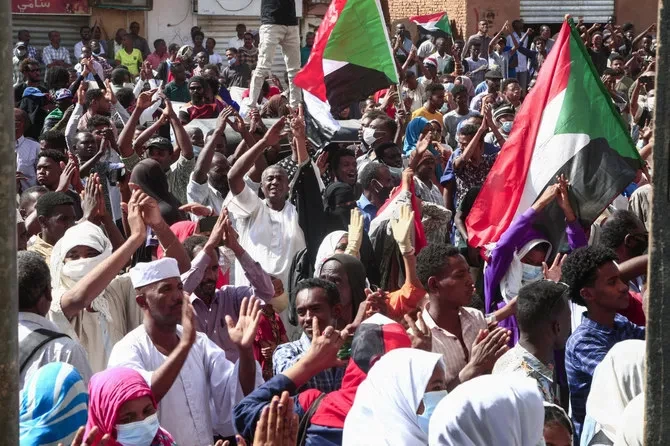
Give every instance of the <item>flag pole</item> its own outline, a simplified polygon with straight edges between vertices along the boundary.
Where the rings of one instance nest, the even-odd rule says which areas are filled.
[[[657,116],[666,117],[670,112],[670,75],[670,9],[665,2],[659,2],[658,19],[658,41],[655,91],[657,95],[655,113],[653,158],[654,174],[652,180],[653,193],[649,242],[649,253],[647,314],[646,349],[646,378],[644,418],[644,445],[670,445],[670,423],[665,422],[670,418],[670,389],[665,384],[670,382],[670,335],[667,330],[670,325],[670,311],[666,310],[670,302],[670,281],[666,279],[670,266],[670,233],[667,228],[670,217],[670,185],[668,171],[670,167],[670,148],[667,143],[670,136],[670,126],[666,119],[655,120]]]
[[[0,77],[0,122],[0,213],[4,218],[5,224],[0,225],[0,293],[0,361],[0,395],[2,395],[2,416],[0,416],[0,432],[2,432],[2,444],[11,446],[19,444],[19,425],[18,344],[17,338],[18,310],[16,259],[17,244],[16,239],[16,186],[15,182],[16,170],[15,136],[13,122],[13,115],[14,104],[11,71],[10,65],[6,62],[0,69],[4,73]],[[12,17],[10,0],[0,0],[0,18],[6,25],[0,31],[1,59],[7,61],[12,59]]]

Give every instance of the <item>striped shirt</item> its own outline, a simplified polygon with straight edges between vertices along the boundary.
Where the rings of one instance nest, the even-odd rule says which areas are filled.
[[[586,402],[596,366],[600,363],[615,343],[630,339],[645,339],[645,328],[634,324],[623,316],[616,314],[611,328],[600,324],[588,318],[587,313],[583,313],[582,321],[569,338],[567,343],[565,361],[573,420],[575,427],[576,439],[581,435],[582,424],[585,418]]]
[[[476,309],[462,306],[459,312],[459,317],[461,325],[463,342],[462,344],[457,336],[438,326],[429,314],[429,309],[430,303],[427,303],[423,312],[422,316],[427,327],[431,330],[432,338],[432,352],[438,353],[442,354],[446,368],[446,380],[448,384],[458,377],[459,373],[469,363],[472,346],[480,330],[488,327],[484,316],[482,312]]]
[[[58,48],[54,48],[50,45],[43,49],[42,53],[43,59],[43,63],[47,66],[51,64],[56,60],[60,60],[64,62],[69,65],[71,65],[71,60],[69,52],[67,49],[61,46]]]
[[[301,337],[296,341],[283,344],[278,346],[274,353],[272,358],[274,375],[281,374],[295,364],[304,356],[311,346],[311,341],[304,332]],[[345,367],[334,367],[320,372],[308,380],[296,393],[309,389],[315,389],[327,393],[340,389],[345,370]]]

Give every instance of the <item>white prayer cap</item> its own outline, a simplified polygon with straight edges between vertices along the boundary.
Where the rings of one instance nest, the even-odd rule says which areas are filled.
[[[143,263],[139,263],[130,270],[130,274],[131,280],[135,289],[169,278],[180,277],[180,274],[177,261],[172,258],[166,257],[155,261]]]

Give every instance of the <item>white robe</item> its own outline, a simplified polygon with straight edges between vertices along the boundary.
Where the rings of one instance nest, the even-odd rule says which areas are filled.
[[[219,435],[234,435],[232,431],[224,432],[223,425],[232,428],[232,416],[233,408],[244,396],[238,377],[238,363],[234,364],[225,358],[225,352],[202,333],[197,333],[196,339],[178,376],[171,388],[159,403],[158,414],[160,425],[172,435],[178,445],[208,446],[212,444],[215,430]],[[114,346],[109,361],[109,367],[120,366],[128,367],[139,371],[150,386],[153,372],[161,366],[167,358],[156,349],[142,324],[127,335]],[[256,386],[263,383],[260,366],[256,364]],[[177,325],[177,332],[181,337],[182,327]],[[213,419],[212,414],[218,415],[218,419]]]

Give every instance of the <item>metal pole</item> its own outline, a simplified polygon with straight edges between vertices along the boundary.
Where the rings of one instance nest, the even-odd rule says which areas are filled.
[[[670,8],[666,8],[665,0],[659,1],[657,47],[656,84],[655,91],[657,95],[655,114],[655,134],[655,142],[653,150],[653,190],[650,243],[650,260],[648,280],[649,296],[647,303],[647,344],[645,406],[645,445],[670,445],[670,386],[670,369],[670,307],[670,260],[670,188],[669,178],[670,160],[670,124],[667,119],[670,114],[670,76],[666,76],[670,69],[670,41]]]
[[[18,371],[17,359],[18,353],[17,331],[18,306],[16,264],[16,195],[15,174],[16,170],[15,139],[13,120],[14,97],[12,83],[11,61],[13,56],[12,33],[11,0],[0,0],[0,23],[6,24],[0,28],[0,59],[5,61],[0,67],[0,168],[0,215],[4,223],[0,225],[0,297],[0,392],[1,409],[0,421],[1,445],[19,445],[18,412],[19,406]]]

